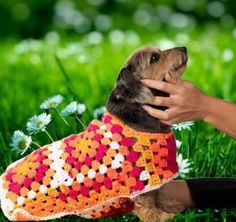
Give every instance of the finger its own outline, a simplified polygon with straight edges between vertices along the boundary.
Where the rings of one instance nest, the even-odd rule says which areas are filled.
[[[172,126],[171,125],[173,124],[172,121],[171,121],[159,120],[166,125]]]
[[[176,93],[179,89],[179,87],[178,86],[171,83],[169,83],[162,81],[153,80],[147,79],[143,79],[145,80],[141,80],[145,85],[151,88],[166,92],[167,93],[172,94]]]
[[[166,120],[160,120],[161,122],[167,125],[172,125],[180,122],[181,121],[177,121],[180,119],[174,118]]]
[[[151,97],[150,103],[149,101],[148,104],[150,104],[160,106],[165,106],[170,107],[173,103],[172,98],[170,97],[165,97],[155,96]]]
[[[164,78],[166,81],[166,82],[174,84],[182,85],[186,84],[184,83],[188,81],[185,80],[179,79],[173,79],[169,73],[167,74],[166,74]]]
[[[152,116],[159,119],[163,119],[166,120],[167,118],[165,111],[159,110],[151,107],[147,105],[143,105],[142,107]]]
[[[177,82],[177,80],[173,79],[169,73],[167,73],[164,77],[164,78],[166,81],[167,82],[174,84],[178,83]]]

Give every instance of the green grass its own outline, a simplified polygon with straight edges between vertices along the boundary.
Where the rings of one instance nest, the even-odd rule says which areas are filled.
[[[236,53],[235,39],[233,39],[231,30],[223,30],[216,26],[209,26],[186,33],[169,31],[157,34],[149,33],[140,35],[140,42],[132,44],[124,43],[112,44],[105,35],[101,44],[93,45],[87,43],[86,38],[74,39],[62,38],[59,43],[53,44],[43,39],[26,43],[26,49],[21,52],[18,50],[24,47],[23,43],[15,40],[0,41],[0,59],[1,63],[0,82],[0,154],[1,158],[0,165],[0,173],[4,172],[7,165],[20,157],[20,155],[12,151],[9,147],[12,134],[16,129],[23,129],[26,134],[26,121],[35,114],[41,114],[39,106],[46,98],[56,94],[62,94],[65,98],[64,104],[59,106],[59,111],[68,103],[74,99],[86,104],[89,110],[81,117],[86,124],[92,119],[92,113],[95,108],[104,105],[118,73],[127,57],[134,49],[147,44],[162,46],[170,41],[179,46],[186,45],[189,53],[189,64],[183,78],[191,81],[203,91],[210,95],[225,99],[232,102],[236,102],[236,64],[232,60],[226,61],[223,55],[226,49]],[[196,121],[191,131],[186,130],[176,133],[177,138],[183,142],[179,151],[192,162],[192,170],[187,177],[220,176],[236,176],[236,142],[205,123]],[[228,209],[222,210],[208,209],[203,211],[195,210],[190,210],[176,216],[173,221],[205,221],[236,221],[236,211]],[[72,133],[53,112],[54,123],[49,126],[49,130],[55,140]],[[134,215],[109,219],[102,219],[98,221],[139,221]],[[33,139],[41,145],[50,142],[44,133],[39,133]],[[70,221],[86,221],[69,217],[59,220],[63,222]],[[63,73],[54,55],[57,55],[66,73]],[[0,221],[7,221],[1,213]],[[74,123],[69,119],[70,124]]]

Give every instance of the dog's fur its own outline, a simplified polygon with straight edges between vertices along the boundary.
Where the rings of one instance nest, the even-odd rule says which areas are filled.
[[[115,85],[110,95],[107,105],[107,110],[134,129],[142,132],[163,133],[170,132],[170,126],[163,124],[157,119],[151,116],[143,109],[142,104],[149,102],[152,96],[169,96],[165,93],[157,90],[148,89],[140,80],[144,79],[163,80],[165,74],[169,73],[173,79],[179,79],[185,68],[187,61],[187,51],[185,47],[178,47],[162,51],[160,49],[152,47],[146,47],[135,52],[128,60],[120,72]],[[146,222],[156,222],[158,221],[163,222],[173,217],[175,212],[181,211],[182,205],[173,201],[165,199],[162,194],[162,202],[167,210],[165,211],[161,210],[160,205],[156,200],[157,200],[158,191],[152,191],[152,192],[141,195],[135,199],[135,208],[133,212],[142,220]],[[167,107],[155,107],[163,110]]]

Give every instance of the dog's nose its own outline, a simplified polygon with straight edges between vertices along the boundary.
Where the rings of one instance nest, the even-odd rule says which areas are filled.
[[[187,53],[187,48],[183,46],[184,47],[178,47],[179,50],[185,53]]]

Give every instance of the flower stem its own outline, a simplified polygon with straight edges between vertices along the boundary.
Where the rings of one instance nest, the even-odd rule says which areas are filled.
[[[29,147],[25,148],[22,152],[19,153],[22,155],[27,151]]]
[[[76,120],[82,125],[84,129],[86,128],[84,124],[81,120],[76,114],[75,116]]]
[[[74,119],[75,125],[74,126],[76,135],[77,134],[79,130],[78,124],[79,125],[77,120],[75,119],[77,118]]]
[[[56,108],[55,109],[56,112],[65,124],[66,126],[70,128],[70,126],[68,122],[66,120]]]
[[[54,142],[54,141],[51,136],[46,129],[44,131],[52,142]]]

